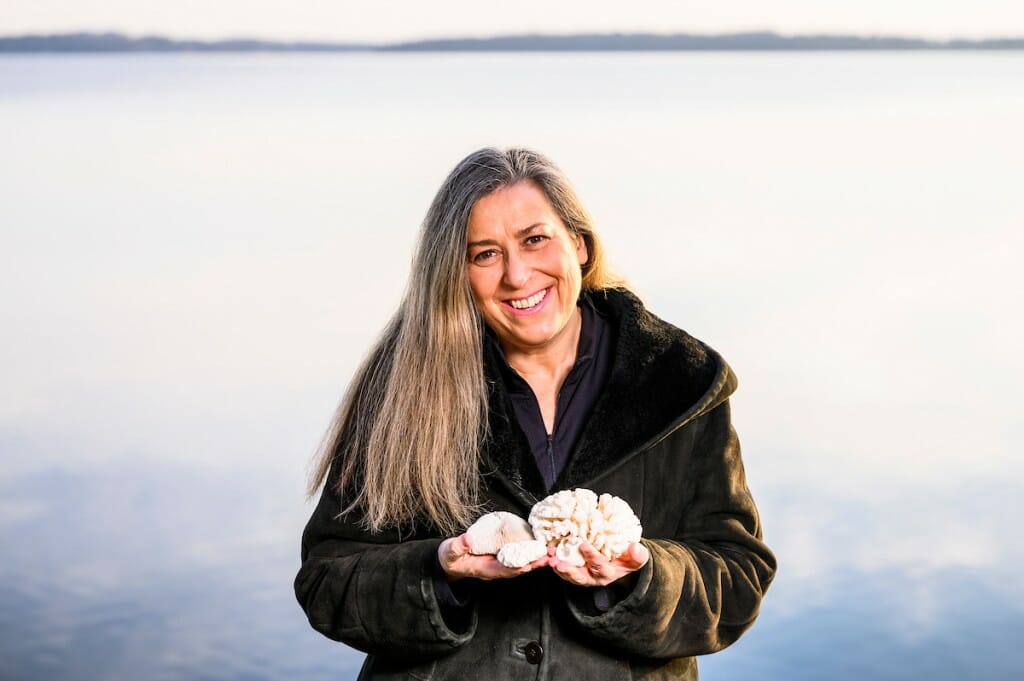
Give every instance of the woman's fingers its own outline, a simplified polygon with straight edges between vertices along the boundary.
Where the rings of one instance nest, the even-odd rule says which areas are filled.
[[[548,565],[549,565],[551,559],[548,555],[544,555],[521,569],[522,572],[528,572],[534,569]]]
[[[438,548],[438,557],[442,568],[451,581],[471,577],[486,580],[510,578],[521,575],[548,564],[550,559],[547,554],[523,567],[513,568],[503,565],[493,554],[475,555],[470,552],[467,534],[445,539]]]
[[[648,548],[640,542],[637,542],[630,545],[628,553],[632,560],[632,564],[635,566],[634,569],[640,569],[647,563],[650,558],[650,552]]]
[[[558,559],[553,559],[550,565],[559,576],[572,583],[583,586],[602,586],[607,585],[643,567],[649,559],[649,551],[640,543],[631,544],[625,553],[611,561],[588,543],[580,545],[580,552],[585,562],[583,566],[575,566]]]
[[[588,542],[582,542],[579,547],[580,553],[588,564],[603,561],[607,562],[607,559]]]
[[[541,567],[549,566],[562,578],[572,583],[583,586],[601,586],[609,584],[643,567],[649,559],[650,555],[646,547],[639,543],[631,544],[625,553],[611,561],[588,543],[580,544],[580,553],[584,560],[584,565],[577,566],[557,558],[554,547],[549,547],[547,554],[520,568],[510,568],[505,566],[492,555],[475,555],[470,552],[467,536],[463,534],[453,538],[446,539],[437,550],[442,567],[451,579],[455,580],[467,577],[490,580],[516,577]]]

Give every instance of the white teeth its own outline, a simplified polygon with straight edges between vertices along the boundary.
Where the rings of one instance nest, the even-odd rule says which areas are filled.
[[[525,299],[514,300],[510,300],[509,304],[516,309],[523,310],[531,308],[537,305],[546,297],[547,289],[545,289]]]

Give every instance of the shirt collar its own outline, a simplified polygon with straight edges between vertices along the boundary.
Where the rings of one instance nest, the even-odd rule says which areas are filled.
[[[583,370],[593,362],[599,339],[604,330],[607,323],[594,304],[588,291],[582,291],[576,304],[581,310],[581,327],[576,360],[566,379],[567,382],[576,379]],[[485,331],[490,343],[492,343],[500,360],[499,367],[507,380],[510,388],[516,389],[529,388],[528,384],[508,363],[503,349],[496,333],[489,327],[485,325]]]

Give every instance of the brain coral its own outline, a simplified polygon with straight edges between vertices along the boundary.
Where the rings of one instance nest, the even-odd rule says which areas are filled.
[[[625,501],[610,494],[603,494],[599,497],[591,490],[579,488],[557,492],[536,503],[532,508],[529,519],[535,537],[549,545],[555,544],[558,558],[581,567],[585,562],[579,550],[580,543],[586,541],[609,559],[613,559],[625,552],[630,544],[640,540],[642,529],[639,520]]]

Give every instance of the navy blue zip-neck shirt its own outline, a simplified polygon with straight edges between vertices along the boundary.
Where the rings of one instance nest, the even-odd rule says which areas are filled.
[[[498,350],[500,373],[510,397],[515,415],[528,440],[534,459],[549,492],[553,490],[559,476],[565,467],[587,420],[600,395],[612,366],[613,341],[611,325],[595,307],[587,294],[582,292],[578,304],[581,311],[581,328],[576,361],[559,390],[556,401],[556,412],[553,433],[547,433],[538,401],[529,384],[508,364],[496,334],[488,328],[487,334]],[[446,621],[462,623],[455,626],[466,626],[466,607],[471,597],[475,580],[467,579],[452,583],[448,582],[435,552],[433,575],[434,587]],[[605,612],[627,592],[630,587],[619,587],[620,595],[611,587],[591,587],[596,612]]]
[[[547,432],[537,398],[529,384],[508,364],[496,335],[489,333],[503,361],[499,365],[519,424],[526,436],[539,471],[548,491],[552,491],[559,476],[565,467],[587,420],[596,403],[610,371],[612,362],[612,341],[608,322],[594,306],[586,294],[582,294],[578,303],[581,313],[581,327],[576,361],[561,385],[557,397],[553,432]]]

